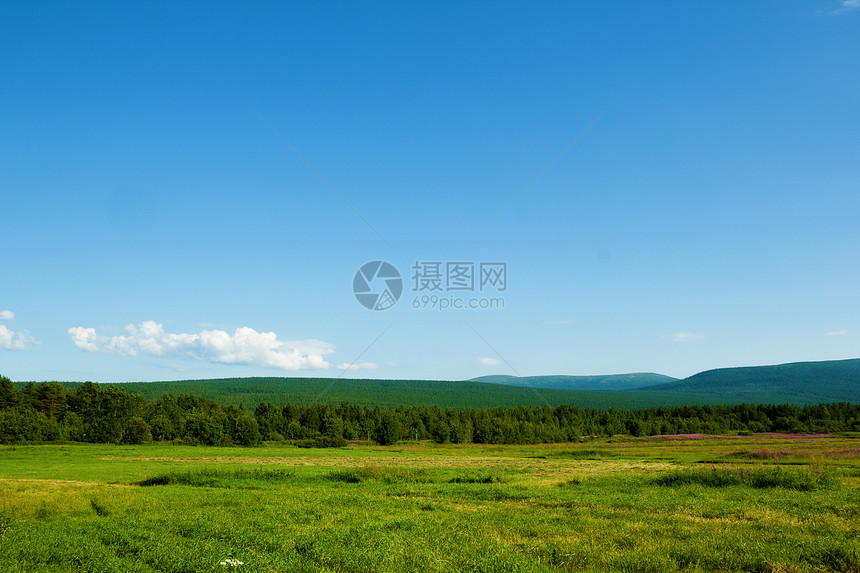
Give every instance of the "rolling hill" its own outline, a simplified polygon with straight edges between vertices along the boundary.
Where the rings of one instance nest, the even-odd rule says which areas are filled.
[[[650,393],[708,397],[722,397],[726,403],[752,402],[757,403],[785,403],[808,404],[845,401],[860,402],[860,359],[834,361],[800,362],[769,366],[727,368],[704,371],[684,379],[638,389],[637,393]]]
[[[502,375],[485,376],[472,379],[472,381],[526,387],[548,389],[587,390],[623,390],[640,388],[679,380],[678,379],[655,373],[630,373],[628,374],[581,376],[555,375],[522,377]]]
[[[567,404],[577,407],[603,409],[632,409],[662,406],[755,403],[780,404],[789,403],[798,405],[839,402],[860,402],[860,359],[835,361],[794,363],[778,365],[708,370],[680,380],[657,374],[645,373],[599,376],[550,376],[519,378],[508,376],[494,376],[466,381],[296,378],[273,377],[124,383],[118,385],[154,400],[167,393],[199,396],[223,404],[254,408],[261,402],[305,404],[317,403],[398,406],[422,405],[464,409]],[[66,386],[77,386],[80,382],[67,382]]]
[[[695,403],[695,396],[663,396],[659,394],[639,395],[613,391],[581,391],[546,388],[533,388],[473,381],[393,380],[363,379],[283,378],[233,378],[229,379],[195,380],[168,382],[134,382],[118,384],[124,388],[140,393],[149,400],[156,399],[166,393],[195,395],[221,403],[252,408],[261,402],[307,404],[318,402],[336,405],[342,402],[361,405],[397,406],[422,405],[461,409],[569,404],[582,407],[631,409],[652,406],[655,400],[673,405]]]

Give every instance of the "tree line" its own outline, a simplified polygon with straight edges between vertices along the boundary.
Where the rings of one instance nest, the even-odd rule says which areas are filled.
[[[261,403],[252,411],[186,394],[165,394],[152,401],[119,386],[88,382],[68,388],[57,382],[28,383],[20,390],[7,378],[0,376],[0,444],[49,441],[140,444],[158,440],[185,444],[257,446],[264,441],[290,441],[300,446],[342,446],[359,439],[386,445],[405,440],[431,440],[438,443],[474,443],[509,444],[559,443],[620,434],[636,436],[778,432],[810,434],[860,431],[860,405],[846,402],[803,406],[756,404],[652,407],[632,410],[584,408],[566,405],[504,407],[484,409],[447,409],[434,406],[379,407],[342,403],[338,406]]]

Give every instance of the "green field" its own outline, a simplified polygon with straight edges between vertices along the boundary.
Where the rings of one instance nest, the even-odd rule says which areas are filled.
[[[253,572],[314,571],[477,571],[860,571],[860,438],[758,436],[730,438],[630,438],[575,444],[517,446],[404,444],[390,447],[362,446],[321,450],[283,446],[248,449],[168,446],[55,445],[0,446],[0,570],[11,572],[96,571],[189,572],[235,570]]]

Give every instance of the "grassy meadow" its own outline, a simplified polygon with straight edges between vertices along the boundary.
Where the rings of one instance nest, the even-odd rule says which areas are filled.
[[[625,438],[576,444],[505,446],[406,444],[388,447],[357,445],[335,449],[305,449],[281,445],[250,449],[166,445],[126,446],[59,444],[0,447],[0,570],[7,572],[196,572],[232,570],[255,572],[565,571],[754,571],[759,572],[860,571],[860,438],[760,435],[752,437]]]

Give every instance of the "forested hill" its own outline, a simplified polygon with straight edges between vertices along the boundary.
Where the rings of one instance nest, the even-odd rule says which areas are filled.
[[[148,400],[156,400],[165,394],[198,396],[224,405],[243,406],[253,409],[261,403],[306,405],[316,403],[335,405],[343,403],[373,406],[437,406],[441,408],[480,409],[500,407],[569,405],[584,408],[625,410],[664,406],[755,403],[764,404],[813,404],[843,402],[860,403],[860,359],[836,361],[796,363],[780,365],[709,370],[682,380],[676,380],[656,374],[635,374],[589,377],[564,376],[520,378],[506,377],[488,377],[480,380],[462,381],[293,378],[272,377],[125,383],[117,385],[141,395]],[[663,379],[672,381],[624,390],[624,385],[645,383]],[[559,389],[551,386],[565,384],[579,389]],[[79,382],[65,382],[64,386],[71,388],[79,386]],[[596,386],[610,389],[591,389]],[[16,383],[23,390],[24,383]]]
[[[306,378],[239,378],[158,382],[138,382],[117,384],[124,388],[138,393],[148,400],[154,400],[165,394],[198,396],[221,404],[237,406],[241,404],[252,409],[261,403],[326,404],[337,405],[344,402],[357,405],[406,406],[437,406],[443,408],[477,409],[500,407],[557,405],[566,404],[582,407],[629,409],[648,407],[655,405],[682,405],[699,403],[701,397],[689,395],[664,395],[660,393],[644,395],[631,394],[615,391],[581,391],[524,387],[468,381],[344,379]],[[79,383],[63,383],[68,387],[75,387]]]
[[[685,379],[639,389],[635,391],[639,396],[653,392],[661,396],[666,394],[696,396],[724,396],[724,403],[779,403],[812,404],[827,402],[860,402],[860,359],[833,361],[803,362],[766,366],[715,369],[702,372]]]
[[[484,376],[472,379],[472,381],[538,388],[545,388],[575,390],[622,390],[640,388],[679,380],[669,376],[653,373],[629,373],[626,374],[577,376],[561,375],[550,375],[522,377],[505,375],[496,375]]]

